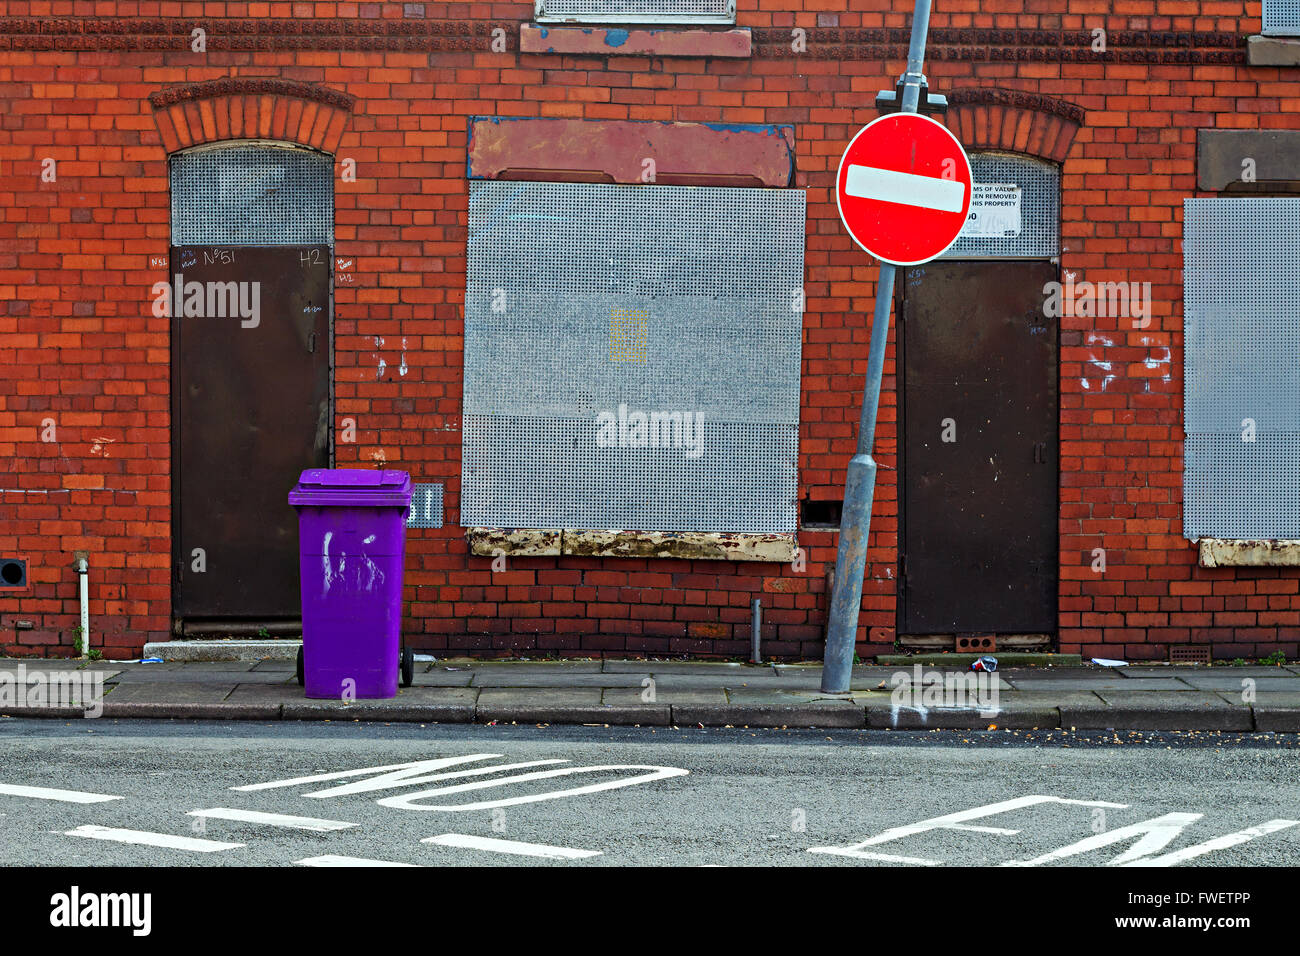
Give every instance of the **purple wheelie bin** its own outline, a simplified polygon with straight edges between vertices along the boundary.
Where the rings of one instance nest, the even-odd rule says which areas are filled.
[[[410,474],[397,470],[311,469],[304,471],[288,499],[299,515],[303,648],[299,651],[298,676],[308,698],[332,699],[391,698],[396,695],[400,667],[404,686],[410,686],[414,657],[401,643],[402,595],[405,531],[411,498]]]

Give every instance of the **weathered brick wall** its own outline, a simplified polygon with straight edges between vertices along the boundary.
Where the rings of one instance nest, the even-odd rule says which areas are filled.
[[[254,135],[314,144],[356,162],[356,182],[336,181],[336,254],[355,260],[355,282],[336,287],[337,417],[356,419],[357,443],[338,445],[339,466],[386,464],[447,484],[448,528],[410,533],[407,637],[419,648],[487,653],[745,653],[750,599],[762,596],[770,655],[819,657],[835,534],[801,532],[807,567],[629,559],[513,558],[503,573],[469,554],[457,527],[467,119],[471,114],[794,125],[798,185],[809,195],[800,495],[838,499],[854,441],[876,268],[843,232],[831,192],[835,165],[852,132],[875,117],[873,95],[901,73],[912,4],[740,0],[739,26],[755,28],[753,56],[734,60],[517,53],[518,25],[531,19],[531,4],[9,2],[0,33],[0,553],[31,558],[31,589],[0,596],[0,651],[69,653],[77,607],[74,552],[91,553],[93,643],[115,657],[169,633],[169,321],[150,314],[150,286],[167,272],[168,151],[198,142]],[[1097,2],[940,1],[934,14],[927,70],[933,90],[963,95],[948,122],[969,147],[1002,147],[1062,160],[1062,268],[1094,280],[1151,281],[1155,302],[1151,327],[1137,331],[1126,318],[1061,320],[1061,649],[1116,657],[1163,658],[1168,642],[1212,642],[1220,655],[1296,652],[1300,605],[1295,572],[1200,570],[1181,532],[1181,199],[1195,193],[1195,128],[1300,126],[1300,73],[1245,65],[1243,35],[1259,31],[1259,3],[1130,3],[1113,17]],[[887,651],[894,639],[897,514],[894,370],[890,356],[878,440],[879,476],[860,653]],[[190,52],[190,30],[207,30],[207,52]],[[1090,50],[1095,27],[1108,30],[1108,53]],[[1107,548],[1106,573],[1091,571],[1093,548]],[[492,52],[493,28],[503,27],[509,49]],[[792,51],[793,28],[806,30],[807,52]],[[42,181],[43,160],[57,162],[57,181]]]

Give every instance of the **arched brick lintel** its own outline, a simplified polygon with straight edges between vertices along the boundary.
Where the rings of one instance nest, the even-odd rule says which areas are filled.
[[[272,139],[295,143],[334,154],[356,101],[342,92],[309,84],[274,79],[232,77],[172,87],[151,94],[149,98],[164,147],[168,153],[211,142],[235,139]]]
[[[949,108],[944,123],[968,150],[1000,150],[1025,154],[1060,164],[1064,163],[1077,132],[1085,119],[1085,111],[1075,104],[1043,95],[995,89],[958,89],[948,95]]]

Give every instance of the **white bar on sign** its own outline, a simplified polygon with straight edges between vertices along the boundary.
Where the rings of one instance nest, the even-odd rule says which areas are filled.
[[[438,836],[425,838],[421,842],[445,846],[464,848],[526,856],[556,859],[573,859],[590,857],[601,855],[601,851],[593,851],[460,834],[443,834]]]
[[[0,794],[5,795],[83,804],[97,803],[123,799],[123,797],[85,792],[50,788],[16,785],[0,784]]]
[[[966,187],[964,182],[858,165],[849,165],[844,191],[851,197],[896,203],[941,211],[960,213],[963,208]]]
[[[200,810],[189,811],[187,815],[277,826],[319,832],[337,831],[357,826],[358,824],[348,822],[231,808],[212,808]]]
[[[83,825],[73,830],[65,831],[65,835],[140,845],[198,852],[215,852],[242,847],[246,844],[221,842],[154,832],[90,825]]]

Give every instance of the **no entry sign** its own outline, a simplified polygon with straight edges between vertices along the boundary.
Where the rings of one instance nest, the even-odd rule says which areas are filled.
[[[898,113],[880,117],[859,131],[844,152],[837,175],[837,202],[843,223],[855,241],[876,258],[900,266],[921,264],[939,256],[955,241],[966,220],[970,208],[972,177],[968,158],[960,143],[941,123],[920,114]]]

